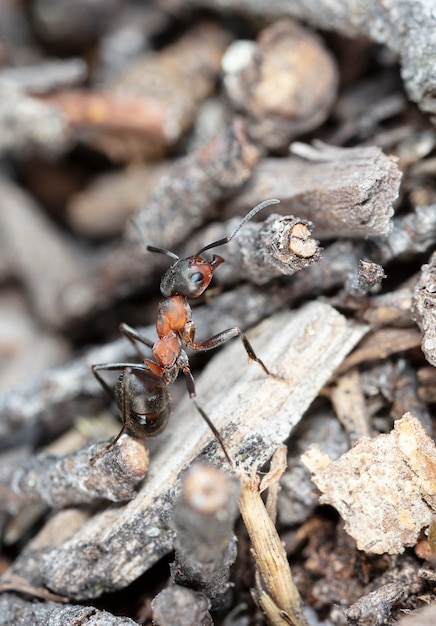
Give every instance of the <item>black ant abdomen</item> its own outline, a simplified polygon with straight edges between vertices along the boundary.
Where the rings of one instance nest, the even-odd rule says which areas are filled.
[[[123,363],[94,365],[92,369],[97,379],[112,398],[120,412],[123,424],[120,431],[107,447],[108,450],[116,443],[123,433],[127,432],[141,439],[152,437],[160,433],[166,427],[171,411],[171,403],[167,385],[161,377],[155,375],[142,364]],[[121,371],[114,387],[110,386],[99,372],[104,371]]]

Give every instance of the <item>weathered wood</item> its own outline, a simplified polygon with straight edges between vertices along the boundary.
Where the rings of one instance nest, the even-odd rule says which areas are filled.
[[[208,598],[214,611],[222,611],[230,605],[231,597],[230,568],[237,556],[237,540],[233,530],[238,513],[239,484],[237,479],[208,464],[196,462],[184,476],[181,494],[176,500],[174,507],[174,514],[171,526],[175,533],[175,557],[171,567],[171,575],[174,583],[200,591]]]
[[[291,140],[320,126],[329,115],[336,99],[339,76],[336,61],[319,37],[293,20],[283,19],[268,25],[259,34],[256,42],[237,41],[228,48],[223,59],[223,82],[230,102],[234,110],[243,117],[248,134],[255,144],[268,151],[286,151]]]
[[[35,626],[63,626],[77,624],[87,624],[87,626],[129,626],[134,626],[138,623],[129,618],[114,616],[106,611],[102,611],[92,607],[66,605],[51,601],[40,603],[24,599],[12,593],[5,593],[0,596],[0,626]]]
[[[435,89],[436,83],[435,65],[436,45],[434,34],[436,23],[436,16],[434,12],[434,0],[415,0],[411,2],[385,2],[381,0],[368,0],[364,3],[357,0],[307,0],[303,2],[296,0],[271,0],[267,2],[254,2],[250,0],[237,0],[231,3],[224,3],[218,0],[166,0],[166,4],[175,9],[186,10],[187,6],[205,6],[222,11],[227,9],[250,16],[256,15],[273,20],[283,17],[294,17],[326,31],[335,31],[343,34],[348,38],[363,35],[385,46],[400,57],[403,78],[410,99],[418,103],[421,109],[430,113],[436,113]]]
[[[12,463],[0,468],[0,510],[15,513],[27,504],[44,503],[56,508],[91,502],[101,499],[107,499],[113,502],[127,501],[134,497],[136,487],[144,478],[148,465],[148,452],[141,442],[131,438],[125,438],[120,446],[111,449],[105,454],[96,456],[92,465],[93,471],[90,471],[90,460],[97,454],[95,444],[89,444],[74,452],[63,456],[42,452],[16,464]]]
[[[414,292],[413,303],[413,315],[423,334],[421,346],[427,360],[431,365],[436,366],[436,310],[435,306],[436,278],[436,252],[429,258],[429,263],[422,266],[420,276]]]
[[[398,196],[401,174],[395,159],[386,156],[378,147],[338,148],[319,143],[314,147],[303,144],[294,144],[295,148],[304,158],[295,157],[281,158],[265,158],[260,161],[252,177],[240,193],[233,197],[227,208],[229,215],[255,205],[255,198],[272,197],[280,199],[280,205],[275,206],[273,210],[285,214],[292,214],[315,222],[314,236],[321,238],[339,237],[365,238],[371,236],[386,236],[392,227],[393,203]]]
[[[274,373],[284,378],[266,377],[255,363],[247,366],[244,351],[239,342],[234,342],[213,359],[197,382],[198,401],[218,428],[230,454],[239,465],[249,469],[252,465],[266,462],[280,443],[286,439],[322,386],[365,332],[366,327],[350,323],[331,306],[321,303],[313,303],[296,312],[286,312],[269,318],[250,333],[254,348]],[[218,446],[187,397],[164,433],[152,442],[152,455],[148,477],[137,498],[124,507],[110,507],[93,518],[70,540],[61,547],[45,553],[41,560],[41,573],[44,583],[56,592],[78,599],[97,596],[105,591],[126,586],[172,548],[173,536],[167,525],[172,513],[172,501],[180,487],[180,472],[202,453],[217,466],[228,467]]]
[[[322,249],[311,234],[314,227],[313,223],[290,215],[284,216],[273,213],[260,222],[248,222],[228,245],[218,248],[217,252],[225,257],[225,262],[218,272],[217,281],[220,285],[234,285],[244,279],[258,285],[267,285],[274,278],[281,276],[290,276],[318,262],[322,257]],[[189,256],[209,242],[217,241],[231,235],[240,222],[240,218],[234,218],[224,222],[213,222],[191,237],[180,256]]]

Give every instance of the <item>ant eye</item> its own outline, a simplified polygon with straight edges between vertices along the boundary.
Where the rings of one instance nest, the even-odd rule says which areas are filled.
[[[202,283],[204,279],[203,274],[199,272],[194,272],[189,276],[189,280],[194,283]]]

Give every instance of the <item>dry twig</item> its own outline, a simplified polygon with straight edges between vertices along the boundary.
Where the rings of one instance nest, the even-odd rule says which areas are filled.
[[[174,514],[171,525],[175,533],[175,559],[171,566],[172,579],[177,584],[186,586],[201,592],[209,598],[213,610],[223,610],[228,603],[230,587],[229,578],[230,568],[236,557],[236,539],[233,528],[238,510],[237,499],[239,488],[238,482],[212,466],[197,464],[192,466],[183,479],[181,494],[174,506]]]
[[[270,486],[279,479],[286,467],[286,455],[284,447],[276,451],[275,456],[281,455],[281,462],[276,460],[268,474],[263,479],[261,484],[254,467],[250,477],[242,471],[236,472],[241,482],[241,492],[239,500],[240,511],[249,535],[260,581],[256,593],[258,602],[264,613],[268,623],[272,626],[284,626],[288,624],[295,626],[307,626],[298,590],[293,580],[286,553],[273,521],[270,516],[263,502],[260,494],[262,490]]]
[[[96,458],[90,473],[90,461],[96,451],[96,444],[90,444],[75,452],[63,457],[41,452],[16,466],[3,467],[0,471],[0,509],[13,513],[27,504],[43,502],[55,508],[90,502],[100,499],[105,499],[116,502],[124,501],[134,498],[135,488],[144,478],[148,465],[148,453],[143,444],[133,439],[124,437],[119,444],[103,455]]]
[[[333,58],[317,36],[291,20],[283,20],[273,23],[261,32],[256,43],[245,41],[234,43],[227,51],[223,60],[224,82],[231,103],[235,110],[243,115],[248,134],[255,144],[269,150],[285,150],[293,138],[319,126],[327,117],[335,100],[338,80],[337,68]]]

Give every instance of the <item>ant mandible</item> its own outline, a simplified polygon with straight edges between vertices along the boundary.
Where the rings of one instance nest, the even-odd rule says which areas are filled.
[[[181,259],[170,251],[145,244],[147,250],[167,255],[175,261],[161,279],[160,290],[165,299],[158,307],[156,326],[158,338],[154,343],[125,323],[120,324],[120,331],[132,344],[143,362],[138,364],[125,362],[92,365],[92,372],[118,407],[122,420],[122,428],[104,449],[111,449],[126,430],[135,436],[143,438],[155,436],[166,426],[170,413],[170,399],[167,387],[174,382],[181,370],[185,376],[189,395],[198,411],[210,428],[220,445],[229,463],[233,465],[219,433],[205,412],[196,401],[195,383],[184,347],[194,351],[206,351],[217,347],[235,337],[240,337],[250,360],[256,361],[269,376],[269,369],[255,353],[245,334],[237,327],[225,330],[202,342],[194,342],[195,328],[187,298],[196,298],[202,295],[212,280],[213,273],[225,259],[215,254],[210,262],[202,256],[205,251],[229,243],[246,223],[265,207],[280,202],[274,198],[258,204],[243,218],[231,235],[204,246],[195,255]],[[104,371],[121,371],[121,373],[113,389],[99,372]],[[151,348],[154,360],[143,356],[138,343]],[[141,236],[141,231],[135,223]]]

